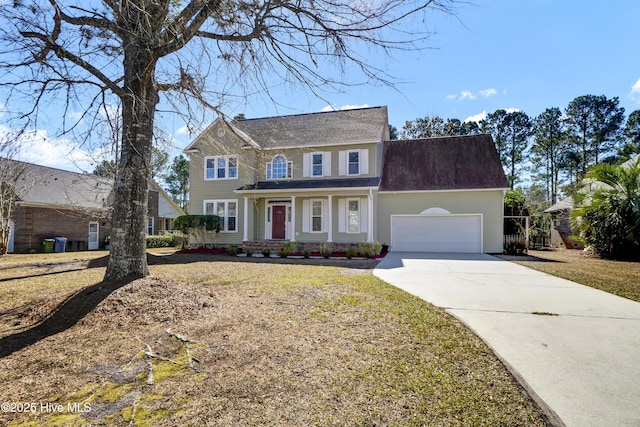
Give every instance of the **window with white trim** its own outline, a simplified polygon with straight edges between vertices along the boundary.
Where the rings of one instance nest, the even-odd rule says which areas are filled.
[[[319,152],[303,153],[302,176],[305,177],[322,177],[331,175],[331,152],[327,151],[328,152]]]
[[[367,198],[338,198],[338,232],[354,234],[367,232],[369,224],[370,200]]]
[[[323,230],[322,226],[323,222],[323,200],[311,200],[311,232],[322,232]]]
[[[355,151],[348,151],[347,154],[348,163],[347,164],[347,175],[360,175],[360,150]]]
[[[203,211],[205,215],[218,215],[222,220],[220,231],[223,232],[237,232],[237,200],[205,200],[203,203]]]
[[[216,156],[214,157],[205,157],[205,180],[237,179],[238,175],[238,161],[236,156]]]
[[[323,176],[323,157],[322,153],[314,153],[311,155],[312,167],[312,176]]]
[[[347,199],[347,233],[360,233],[360,199]]]
[[[302,231],[305,233],[323,233],[327,232],[328,226],[328,199],[306,199],[302,201]]]
[[[278,154],[273,159],[271,162],[267,163],[266,170],[266,179],[285,179],[292,178],[293,162],[287,160],[284,155]]]
[[[147,217],[147,235],[154,235],[154,217],[150,216],[151,217]]]
[[[369,172],[368,162],[369,164],[369,149],[358,149],[344,150],[339,152],[339,176],[350,176],[367,175]]]

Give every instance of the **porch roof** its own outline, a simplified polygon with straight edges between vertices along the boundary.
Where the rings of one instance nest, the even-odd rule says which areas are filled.
[[[239,188],[234,192],[238,193],[262,191],[268,192],[279,191],[311,190],[344,189],[348,189],[363,188],[361,189],[377,188],[380,181],[380,177],[366,177],[362,178],[323,179],[305,180],[291,180],[269,181],[260,181],[253,184],[248,184]]]

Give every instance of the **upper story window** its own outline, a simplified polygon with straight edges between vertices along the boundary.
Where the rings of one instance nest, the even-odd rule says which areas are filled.
[[[205,180],[233,179],[237,179],[238,175],[238,164],[237,157],[233,156],[219,156],[215,157],[205,157]]]
[[[293,174],[293,162],[287,160],[285,156],[280,154],[275,156],[271,162],[267,163],[266,172],[266,179],[283,179],[292,178]]]
[[[303,153],[303,177],[316,177],[331,176],[331,152],[314,152],[312,153]]]
[[[359,150],[357,151],[349,151],[348,154],[348,167],[347,174],[350,175],[359,175],[360,171],[360,164],[359,157],[360,159],[360,154]]]
[[[349,176],[366,175],[370,172],[368,171],[369,155],[369,149],[352,149],[352,150],[339,151],[339,175],[344,176]]]
[[[323,167],[322,154],[320,153],[315,153],[311,155],[312,163],[312,176],[322,176],[323,174]]]

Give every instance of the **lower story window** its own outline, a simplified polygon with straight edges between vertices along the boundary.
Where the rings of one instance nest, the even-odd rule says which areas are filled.
[[[220,217],[222,221],[220,231],[225,232],[237,232],[237,200],[204,200],[204,214],[209,215],[216,215]]]
[[[359,199],[348,200],[347,213],[347,232],[352,233],[356,233],[360,232],[360,220]]]
[[[312,224],[311,232],[322,232],[322,200],[312,200],[311,219],[311,226]]]
[[[154,217],[148,217],[147,220],[147,235],[154,235]]]

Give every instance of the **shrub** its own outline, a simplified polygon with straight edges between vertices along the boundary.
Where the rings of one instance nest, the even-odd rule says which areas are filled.
[[[247,249],[242,250],[246,253],[247,257],[252,257],[254,252],[253,253],[253,249],[249,248],[245,248]]]
[[[237,255],[238,251],[238,247],[236,245],[232,245],[226,249],[228,255],[233,256]]]
[[[261,252],[264,257],[269,257],[271,253],[271,250],[268,248],[266,248],[261,251]]]
[[[221,218],[216,215],[184,215],[177,217],[174,221],[174,227],[186,234],[188,234],[190,229],[203,228],[207,231],[212,231],[219,232],[221,227]]]
[[[174,235],[147,235],[146,238],[146,248],[174,247]]]
[[[575,199],[576,209],[572,212],[571,223],[577,239],[583,242],[587,246],[592,246],[598,256],[605,258],[623,259],[637,257],[640,252],[640,162],[635,164],[623,166],[615,166],[607,164],[600,164],[591,169],[586,176],[583,187],[579,189]]]
[[[285,257],[297,251],[297,242],[285,242],[283,245],[279,254],[280,256]]]
[[[346,256],[348,259],[352,259],[353,257],[357,255],[357,251],[353,249],[349,249],[351,250],[346,251]]]
[[[310,251],[308,250],[303,250],[302,253],[303,257],[306,259],[310,258]]]
[[[368,258],[376,256],[381,254],[382,249],[382,244],[378,242],[374,243],[370,242],[360,242],[359,247],[360,252]]]
[[[332,243],[328,242],[321,242],[320,245],[320,254],[325,258],[329,258],[333,250],[333,246]]]

